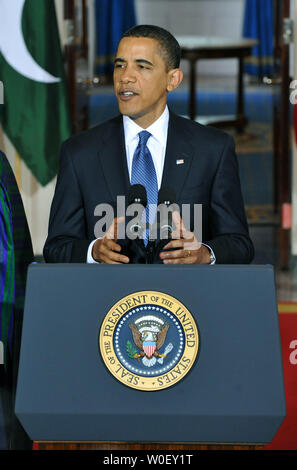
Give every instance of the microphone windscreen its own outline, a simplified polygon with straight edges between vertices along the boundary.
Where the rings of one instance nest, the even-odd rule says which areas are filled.
[[[134,184],[129,188],[128,195],[128,205],[137,203],[142,205],[142,206],[146,207],[147,203],[147,195],[146,190],[144,186],[139,184]]]
[[[161,187],[158,194],[158,205],[161,204],[170,205],[175,203],[176,201],[176,194],[175,192],[172,188],[168,187]]]

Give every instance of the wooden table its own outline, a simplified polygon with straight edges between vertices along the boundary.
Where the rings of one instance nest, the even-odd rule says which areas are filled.
[[[237,106],[235,119],[220,119],[212,120],[211,124],[217,127],[235,126],[241,132],[248,121],[244,113],[244,97],[243,68],[244,58],[251,55],[252,48],[259,42],[253,39],[240,39],[213,37],[185,36],[176,37],[181,47],[181,54],[182,58],[188,60],[190,64],[190,84],[188,114],[191,120],[195,120],[197,116],[196,93],[196,83],[197,79],[196,68],[196,61],[203,59],[216,59],[237,58],[239,63],[237,78]]]

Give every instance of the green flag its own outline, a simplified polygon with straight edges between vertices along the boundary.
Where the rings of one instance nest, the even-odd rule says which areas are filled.
[[[56,174],[58,169],[59,149],[62,141],[66,139],[71,133],[71,124],[64,69],[56,17],[54,0],[0,0],[0,78],[4,86],[4,104],[0,118],[4,130],[21,156],[36,178],[42,185],[46,185]]]

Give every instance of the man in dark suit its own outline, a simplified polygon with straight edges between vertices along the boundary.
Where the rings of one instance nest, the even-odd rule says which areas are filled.
[[[180,117],[169,111],[166,104],[168,92],[177,88],[183,77],[179,64],[180,60],[180,48],[174,37],[160,27],[143,25],[134,27],[125,34],[119,44],[115,59],[114,88],[122,116],[74,136],[62,145],[60,169],[51,210],[48,237],[43,251],[46,262],[86,262],[129,263],[129,258],[122,253],[116,236],[120,220],[116,217],[106,235],[97,239],[94,235],[94,228],[98,219],[94,212],[96,205],[106,203],[115,207],[117,195],[127,195],[130,184],[142,183],[146,188],[150,200],[155,201],[158,188],[168,186],[174,188],[178,205],[190,204],[192,216],[194,204],[202,204],[202,240],[198,240],[193,232],[193,216],[189,227],[184,228],[182,220],[176,215],[175,223],[184,229],[166,245],[160,257],[164,264],[187,263],[191,264],[228,263],[248,263],[252,260],[254,251],[248,232],[241,191],[233,139],[223,132]],[[141,136],[145,133],[147,141],[141,143]],[[151,175],[150,181],[144,173]]]

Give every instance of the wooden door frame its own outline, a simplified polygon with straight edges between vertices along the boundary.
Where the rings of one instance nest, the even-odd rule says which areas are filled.
[[[75,0],[64,0],[64,20],[68,22],[68,29],[72,30],[68,32],[68,40],[65,47],[65,55],[67,79],[68,88],[70,103],[71,115],[73,126],[73,131],[76,132],[88,129],[88,118],[86,106],[82,108],[78,106],[78,95],[81,91],[77,83],[77,60],[80,56],[87,60],[88,54],[88,35],[87,12],[87,0],[82,0],[81,6],[82,10],[82,33],[81,38],[78,38],[77,31],[77,20],[76,15]]]

